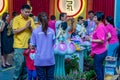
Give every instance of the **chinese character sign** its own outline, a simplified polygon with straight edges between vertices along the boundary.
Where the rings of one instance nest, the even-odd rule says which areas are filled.
[[[66,0],[66,11],[71,12],[75,11],[74,10],[74,0]]]
[[[81,13],[84,7],[84,0],[58,0],[57,3],[57,5],[59,12],[66,12],[68,16],[72,16],[73,17]]]

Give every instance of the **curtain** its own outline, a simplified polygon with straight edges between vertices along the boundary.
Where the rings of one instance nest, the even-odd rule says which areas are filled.
[[[106,16],[110,16],[114,17],[114,6],[115,0],[93,0],[93,11],[98,12],[96,11],[100,11],[104,12],[105,16],[106,18]]]
[[[20,12],[22,5],[27,4],[27,0],[13,0],[13,11],[15,11],[19,13],[20,13]]]
[[[32,13],[37,16],[40,12],[46,12],[48,15],[49,17],[49,4],[50,0],[30,0],[30,3],[32,7]]]

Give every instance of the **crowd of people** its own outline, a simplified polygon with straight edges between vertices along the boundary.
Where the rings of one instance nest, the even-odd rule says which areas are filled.
[[[104,17],[105,17],[103,12],[98,12],[94,13],[94,11],[89,11],[88,14],[88,19],[85,20],[81,15],[77,19],[77,23],[74,22],[76,22],[74,18],[72,17],[67,18],[67,14],[63,12],[64,13],[60,13],[59,20],[56,20],[56,18],[53,14],[50,18],[50,20],[48,19],[48,15],[44,12],[42,12],[37,16],[39,25],[36,26],[34,21],[34,17],[31,13],[31,7],[26,4],[21,7],[21,14],[18,15],[17,12],[13,12],[13,18],[10,22],[9,19],[9,13],[5,12],[2,16],[2,17],[0,21],[1,44],[2,65],[2,68],[7,68],[12,66],[13,65],[8,62],[8,54],[13,53],[14,53],[14,59],[15,67],[13,76],[13,80],[26,80],[28,77],[28,80],[54,80],[54,72],[55,62],[54,53],[54,49],[53,47],[55,43],[62,42],[66,42],[72,38],[76,38],[80,37],[82,40],[89,41],[91,44],[91,53],[88,55],[91,56],[94,60],[94,69],[96,73],[97,77],[97,80],[104,80],[104,70],[103,63],[105,59],[106,56],[113,56],[115,48],[119,48],[120,34],[120,29],[118,25],[117,28],[114,24],[114,20],[111,16],[107,16],[104,22]],[[68,24],[68,21],[70,21],[70,24]]]

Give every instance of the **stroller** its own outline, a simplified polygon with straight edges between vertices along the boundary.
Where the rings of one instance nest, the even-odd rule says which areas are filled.
[[[111,78],[112,78],[117,74],[116,69],[119,65],[120,57],[120,45],[117,47],[116,48],[114,51],[114,52],[113,56],[107,56],[105,60],[106,60],[104,72],[105,74],[105,76],[111,76]],[[116,79],[110,79],[111,80],[116,80],[117,78],[116,76]],[[106,80],[106,79],[105,78],[105,80]]]

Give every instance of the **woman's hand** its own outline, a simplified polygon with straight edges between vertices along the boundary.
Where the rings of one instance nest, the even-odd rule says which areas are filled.
[[[87,36],[86,35],[85,40],[88,41],[92,42],[92,37],[91,36]]]

